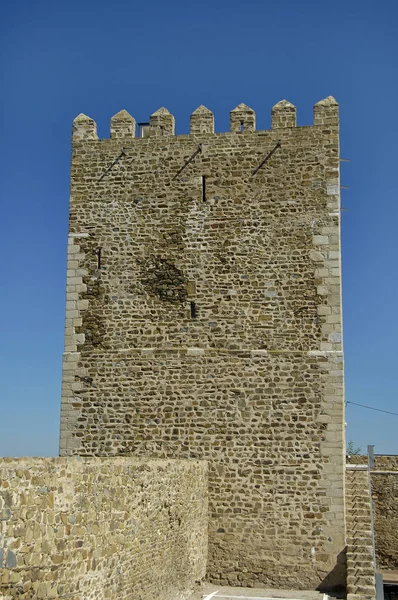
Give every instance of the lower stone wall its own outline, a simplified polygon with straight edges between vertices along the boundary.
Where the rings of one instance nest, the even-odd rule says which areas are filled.
[[[361,471],[354,465],[347,465],[346,476],[346,535],[347,547],[346,551],[347,567],[347,600],[376,600],[375,575],[375,566],[374,561],[371,504],[369,473],[365,464]]]
[[[207,552],[207,467],[204,461],[152,460],[125,458],[52,458],[2,459],[0,463],[0,500],[1,522],[0,547],[0,598],[12,599],[125,600],[183,600],[188,597],[195,583],[205,576]]]
[[[92,365],[79,369],[79,403],[78,429],[66,422],[62,423],[75,442],[69,447],[72,453],[106,455],[111,452],[131,456],[204,460],[209,463],[209,541],[208,580],[218,585],[304,589],[337,590],[345,586],[344,469],[344,404],[342,400],[342,355],[334,352],[301,352],[191,347],[176,349],[130,349],[111,354],[98,351],[89,357]],[[100,415],[97,410],[100,401],[102,408]]]
[[[376,556],[377,568],[381,570],[398,570],[398,456],[383,456],[379,455],[375,457],[375,468],[371,472],[372,494],[374,517],[375,534]]]
[[[371,471],[371,482],[375,539],[376,559],[376,566],[379,571],[398,570],[398,459],[398,455],[387,455],[375,454],[374,459],[374,466]],[[347,463],[368,465],[368,456],[347,456]]]

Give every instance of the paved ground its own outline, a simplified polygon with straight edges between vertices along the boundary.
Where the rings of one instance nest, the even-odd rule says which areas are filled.
[[[234,587],[221,587],[205,583],[201,588],[194,593],[190,600],[272,600],[276,599],[301,600],[327,600],[328,596],[316,591],[291,591],[272,589],[261,589]]]

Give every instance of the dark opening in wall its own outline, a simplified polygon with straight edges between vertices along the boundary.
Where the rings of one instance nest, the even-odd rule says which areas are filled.
[[[206,202],[206,176],[202,176],[202,202]]]
[[[196,303],[192,301],[190,303],[191,318],[194,319],[195,319],[197,315],[196,312]]]

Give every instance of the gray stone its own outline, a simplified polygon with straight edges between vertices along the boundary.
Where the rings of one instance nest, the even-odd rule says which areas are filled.
[[[15,554],[10,550],[8,550],[6,557],[6,567],[9,568],[13,568],[17,566],[17,560]]]
[[[329,334],[329,341],[333,342],[334,343],[340,343],[342,340],[342,334],[339,332],[334,332]]]

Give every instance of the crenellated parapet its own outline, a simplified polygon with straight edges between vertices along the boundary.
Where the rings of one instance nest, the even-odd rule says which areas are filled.
[[[255,131],[256,125],[256,116],[254,110],[242,103],[230,112],[230,133],[244,133],[251,132]]]
[[[190,118],[190,133],[195,134],[210,134],[214,133],[214,116],[212,112],[207,108],[203,105],[200,105],[192,114]]]
[[[333,96],[329,96],[315,104],[314,109],[314,125],[329,126],[338,126],[339,122],[339,108],[337,102]]]
[[[96,140],[98,139],[96,122],[91,118],[81,113],[73,120],[72,131],[72,136],[73,140]]]
[[[326,127],[333,130],[338,129],[339,119],[339,109],[338,104],[334,97],[330,96],[314,104],[314,126]],[[256,113],[252,108],[242,103],[230,112],[230,134],[251,134],[256,133]],[[296,128],[296,107],[284,98],[272,107],[271,118],[271,129],[276,130]],[[175,118],[165,107],[161,107],[150,116],[149,131],[149,137],[175,136]],[[136,127],[136,121],[126,110],[122,110],[111,118],[110,127],[110,136],[112,140],[128,140],[135,137]],[[213,113],[204,105],[200,105],[190,116],[190,133],[198,136],[215,134]],[[85,114],[79,114],[73,122],[73,140],[77,142],[81,140],[98,140],[96,122]]]
[[[284,99],[279,102],[272,107],[272,129],[288,127],[296,127],[296,107],[288,101]]]
[[[175,135],[175,118],[166,108],[162,107],[152,114],[150,118],[150,137],[157,137]]]
[[[135,119],[125,110],[123,109],[111,118],[110,129],[111,139],[127,139],[135,137],[136,123]]]

